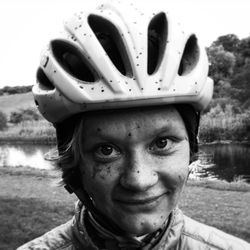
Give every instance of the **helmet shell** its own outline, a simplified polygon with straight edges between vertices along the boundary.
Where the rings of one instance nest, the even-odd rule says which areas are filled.
[[[158,11],[152,3],[151,9],[142,5],[136,7],[133,3],[116,1],[101,5],[95,9],[78,13],[64,24],[64,30],[59,37],[53,39],[42,54],[39,69],[37,75],[37,82],[33,88],[34,97],[40,111],[47,120],[54,123],[60,122],[75,114],[92,110],[115,109],[132,107],[186,103],[190,104],[198,111],[205,109],[211,100],[213,91],[213,81],[208,76],[208,60],[205,50],[200,44],[196,36],[191,32],[186,32],[178,22],[162,7]],[[111,40],[118,52],[117,61],[121,61],[122,67],[112,59],[112,55],[103,44],[100,38],[103,34]],[[82,66],[78,73],[74,73],[74,62],[78,68]],[[157,49],[150,50],[150,43]]]

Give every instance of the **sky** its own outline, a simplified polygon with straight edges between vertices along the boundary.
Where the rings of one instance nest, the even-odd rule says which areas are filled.
[[[63,27],[63,22],[74,13],[102,2],[100,0],[0,0],[0,7],[0,87],[9,86],[34,85],[35,81],[35,76],[39,61],[41,50],[45,47],[49,40],[55,36]],[[167,8],[180,18],[181,23],[194,31],[205,46],[210,46],[212,42],[220,36],[233,33],[241,39],[250,36],[250,0],[152,0],[157,4],[162,4],[167,5]],[[133,3],[137,1],[146,3],[150,0],[133,0]]]

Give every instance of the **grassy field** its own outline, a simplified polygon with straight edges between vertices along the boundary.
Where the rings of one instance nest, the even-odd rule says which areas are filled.
[[[21,244],[38,236],[58,225],[65,222],[72,217],[74,207],[75,197],[69,194],[61,187],[55,185],[60,173],[20,168],[0,168],[0,216],[1,220],[0,227],[0,250],[9,250],[14,249]],[[250,215],[249,211],[250,189],[250,185],[228,184],[217,182],[198,182],[190,181],[184,194],[180,206],[186,214],[200,221],[221,229],[227,232],[240,237],[250,242]]]
[[[9,123],[7,129],[3,131],[0,131],[0,140],[2,143],[7,141],[8,142],[15,141],[44,143],[45,144],[50,144],[55,143],[55,130],[51,124],[44,119],[36,121],[24,121],[17,124],[13,124]],[[6,114],[9,119],[11,112],[15,112],[19,111],[23,109],[28,109],[32,108],[36,109],[32,94],[30,91],[29,93],[0,96],[0,110]]]
[[[30,92],[27,93],[19,94],[8,95],[0,96],[0,110],[9,116],[10,113],[19,109],[24,109],[28,108],[35,107],[35,105],[32,93]]]

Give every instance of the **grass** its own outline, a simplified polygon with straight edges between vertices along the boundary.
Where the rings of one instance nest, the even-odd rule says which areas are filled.
[[[227,191],[204,187],[205,186],[193,186],[188,185],[186,189],[181,203],[181,207],[186,214],[195,219],[199,221],[209,225],[214,226],[226,232],[239,237],[246,240],[246,241],[250,242],[250,217],[249,208],[250,192],[234,191]]]
[[[32,93],[30,92],[27,93],[17,94],[0,96],[0,108],[8,117],[12,111],[16,111],[19,109],[27,109],[25,108],[35,107],[35,105]]]
[[[54,171],[51,173],[47,171],[32,170],[25,168],[14,168],[12,172],[9,168],[2,168],[0,176],[0,216],[1,220],[0,227],[0,249],[3,250],[14,249],[21,244],[27,241],[64,222],[71,218],[73,214],[74,204],[75,198],[71,196],[61,187],[55,186],[59,174]]]
[[[52,144],[56,142],[55,135],[55,130],[53,126],[48,122],[44,119],[36,121],[26,121],[16,124],[8,123],[8,127],[5,131],[0,131],[0,139],[1,143],[8,142],[15,142],[19,141],[26,142],[39,143]],[[6,114],[9,120],[11,112],[17,112],[23,109],[27,109],[36,108],[34,102],[32,93],[28,91],[28,93],[0,96],[0,110]]]
[[[54,227],[63,223],[70,219],[73,214],[73,204],[76,200],[75,196],[70,195],[61,187],[55,185],[59,177],[59,173],[55,171],[38,170],[19,167],[20,168],[9,168],[5,167],[0,169],[0,216],[1,220],[0,227],[0,249],[14,249],[18,246],[46,232]],[[189,181],[181,202],[180,206],[185,213],[193,218],[210,225],[214,226],[227,232],[242,238],[250,242],[250,215],[249,210],[250,188],[241,183],[230,184],[217,181],[204,182],[194,181]]]

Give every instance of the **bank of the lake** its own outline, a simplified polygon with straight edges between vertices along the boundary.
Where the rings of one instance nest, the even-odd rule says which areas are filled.
[[[9,125],[7,129],[3,131],[0,131],[0,142],[1,144],[8,143],[28,143],[39,144],[52,145],[56,143],[56,136],[55,129],[52,124],[51,124],[44,120],[40,120],[36,121],[25,121],[18,124],[13,125]]]
[[[1,219],[0,228],[0,243],[1,249],[14,249],[19,245],[33,238],[38,236],[71,218],[73,214],[74,204],[76,199],[73,195],[69,195],[62,187],[58,187],[56,184],[59,179],[60,173],[55,171],[51,171],[22,168],[24,167],[14,168],[4,167],[0,169],[0,215]],[[250,185],[243,183],[231,183],[208,181],[189,181],[183,196],[180,206],[186,214],[204,223],[214,226],[234,235],[242,238],[250,242],[250,215],[249,211],[250,189]]]

